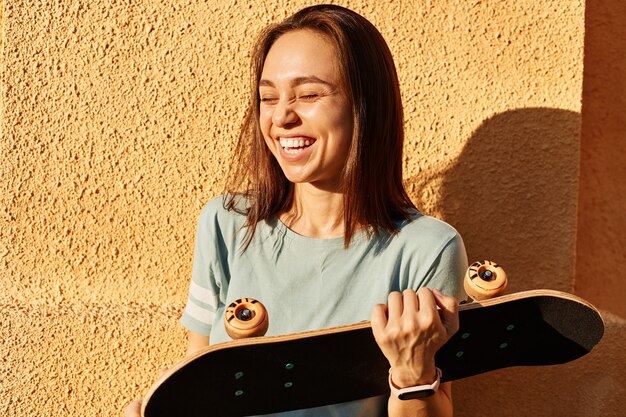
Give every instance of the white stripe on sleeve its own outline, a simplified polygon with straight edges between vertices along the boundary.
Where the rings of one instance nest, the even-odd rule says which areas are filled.
[[[196,282],[191,281],[189,293],[192,297],[201,302],[208,305],[212,310],[216,310],[218,306],[218,296],[208,289],[202,287],[195,283]]]
[[[191,317],[207,325],[212,326],[214,318],[216,313],[205,308],[198,306],[193,300],[189,299],[185,308],[185,312]]]

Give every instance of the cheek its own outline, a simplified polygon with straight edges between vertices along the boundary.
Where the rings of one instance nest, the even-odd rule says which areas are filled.
[[[323,107],[318,109],[318,117],[325,119],[325,124],[337,131],[347,132],[348,131],[352,131],[353,120],[352,107],[346,100],[341,99],[337,99]]]
[[[272,154],[277,158],[279,151],[277,147],[278,142],[271,138],[269,134],[269,125],[264,123],[261,117],[260,123],[262,139],[262,143],[264,143],[266,148]]]
[[[351,137],[352,133],[353,120],[351,108],[340,105],[334,104],[329,105],[299,109],[298,111],[299,117],[318,129],[326,131],[334,136],[338,135]]]
[[[271,118],[271,112],[266,109],[261,108],[259,114],[259,123],[262,131],[264,135],[268,132],[270,124]]]
[[[264,142],[274,153],[272,145],[274,141],[270,136],[271,122],[271,116],[267,117],[267,113],[260,112],[259,124]]]
[[[334,129],[341,138],[341,147],[349,147],[351,140],[352,142],[353,128],[353,119],[351,111],[345,111],[337,114],[333,121]]]
[[[274,146],[274,141],[267,135],[263,131],[263,139],[266,147],[272,154],[276,155],[277,151],[276,146]]]

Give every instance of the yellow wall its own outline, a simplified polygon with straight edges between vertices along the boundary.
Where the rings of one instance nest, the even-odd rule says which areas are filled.
[[[158,371],[184,354],[184,332],[177,322],[186,298],[196,218],[203,203],[221,192],[231,150],[245,109],[248,53],[258,29],[314,2],[306,1],[148,1],[127,2],[50,0],[31,4],[5,0],[2,22],[0,149],[0,338],[0,414],[11,416],[117,416],[125,403],[147,389]],[[591,133],[580,134],[581,110],[584,120],[600,121],[600,115],[586,119],[585,108],[596,96],[588,86],[618,79],[616,70],[589,59],[589,38],[585,39],[585,14],[596,16],[592,29],[603,34],[607,14],[596,12],[600,2],[550,0],[490,1],[390,1],[357,0],[340,2],[369,18],[388,40],[398,67],[406,111],[407,133],[405,175],[411,195],[426,212],[445,218],[461,230],[471,259],[492,258],[503,264],[510,274],[512,291],[541,287],[572,291],[574,275],[587,260],[579,229],[589,191],[585,162]],[[564,367],[501,371],[455,384],[456,416],[615,415],[626,409],[624,315],[603,302],[609,295],[594,295],[607,318],[607,336],[594,354]],[[577,288],[593,288],[593,278],[577,279]],[[610,75],[589,80],[590,68]],[[603,178],[609,188],[618,183],[608,175]],[[583,159],[579,192],[580,143]],[[617,161],[607,143],[608,158]],[[608,2],[618,9],[619,0]]]
[[[583,92],[582,142],[579,203],[577,255],[575,283],[576,291],[600,307],[608,309],[626,319],[626,236],[626,99],[626,6],[626,2],[619,0],[589,0],[586,15],[587,27],[585,38],[585,74]]]

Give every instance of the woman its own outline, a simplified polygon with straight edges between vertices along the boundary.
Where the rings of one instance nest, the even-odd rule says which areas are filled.
[[[371,319],[375,339],[390,363],[392,395],[283,414],[291,416],[380,416],[448,416],[452,414],[451,385],[443,382],[431,396],[401,401],[395,390],[408,387],[414,397],[422,397],[437,385],[440,376],[434,362],[434,354],[458,329],[457,298],[463,296],[461,278],[467,265],[463,243],[456,231],[446,224],[417,212],[402,186],[403,115],[398,81],[391,53],[379,32],[362,16],[342,7],[325,5],[306,8],[262,33],[254,50],[251,101],[236,152],[237,169],[231,176],[230,193],[205,205],[199,220],[192,278],[188,302],[181,321],[189,330],[189,355],[210,343],[228,341],[222,322],[223,308],[238,298],[251,297],[262,300],[271,315],[268,335],[309,330]],[[126,416],[138,415],[139,401],[127,407]],[[238,189],[248,189],[245,193],[232,192]]]

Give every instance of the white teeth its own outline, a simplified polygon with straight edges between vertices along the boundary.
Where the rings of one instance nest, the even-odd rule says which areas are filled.
[[[282,147],[286,149],[291,148],[301,148],[307,146],[309,146],[314,143],[314,140],[307,139],[301,138],[279,138],[279,142],[281,146]]]

